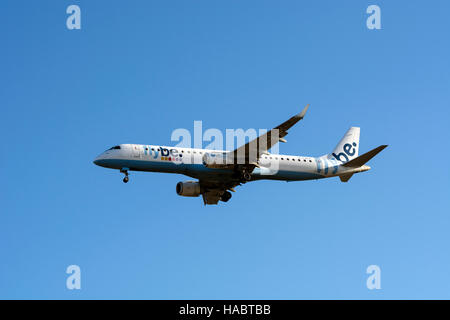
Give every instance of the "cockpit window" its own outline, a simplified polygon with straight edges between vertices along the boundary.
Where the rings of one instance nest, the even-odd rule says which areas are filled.
[[[121,147],[119,146],[115,146],[113,147],[112,147],[109,149],[107,150],[121,149]]]

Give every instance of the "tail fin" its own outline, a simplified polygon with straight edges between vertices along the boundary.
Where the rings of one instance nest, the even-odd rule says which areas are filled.
[[[360,127],[351,127],[337,145],[333,151],[331,155],[333,157],[337,160],[345,163],[354,159],[358,157],[359,147],[360,131]]]

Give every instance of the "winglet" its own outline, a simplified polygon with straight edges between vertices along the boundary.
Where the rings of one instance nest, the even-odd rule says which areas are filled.
[[[298,117],[301,119],[303,119],[310,105],[309,103],[301,112],[301,113],[298,114]]]

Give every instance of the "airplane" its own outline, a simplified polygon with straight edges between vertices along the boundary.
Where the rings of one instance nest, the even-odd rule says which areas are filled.
[[[291,127],[304,118],[309,106],[308,104],[301,112],[280,125],[251,141],[232,151],[150,145],[128,144],[122,144],[112,147],[99,155],[93,162],[99,166],[118,170],[125,175],[123,182],[127,183],[129,179],[129,171],[159,172],[182,174],[198,180],[177,182],[176,193],[181,196],[190,197],[197,197],[202,196],[204,205],[211,205],[229,201],[232,195],[229,191],[235,192],[235,187],[253,181],[265,179],[287,181],[299,181],[338,177],[343,182],[347,182],[356,173],[367,171],[371,169],[366,163],[388,146],[382,145],[360,156],[359,149],[360,127],[354,127],[350,128],[331,153],[318,157],[273,154],[268,151],[278,142],[287,142],[284,138]]]

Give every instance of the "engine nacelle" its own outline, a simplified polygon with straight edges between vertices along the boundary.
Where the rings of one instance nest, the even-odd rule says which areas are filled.
[[[216,152],[214,153],[205,153],[202,159],[204,165],[209,168],[225,168],[229,166],[229,165],[233,163],[232,160],[227,158],[233,155],[226,153]],[[231,160],[231,161],[227,161],[227,160]]]
[[[177,194],[181,196],[192,197],[198,197],[201,193],[200,183],[195,181],[186,181],[184,182],[178,182],[176,186],[176,190]]]

